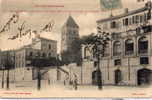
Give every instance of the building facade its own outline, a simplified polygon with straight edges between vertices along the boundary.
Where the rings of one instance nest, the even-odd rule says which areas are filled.
[[[15,66],[15,51],[13,50],[9,50],[5,51],[1,51],[0,57],[1,55],[0,60],[1,60],[0,63],[1,67],[6,68],[8,68],[13,69]]]
[[[15,61],[16,75],[19,75],[20,72],[21,75],[16,79],[21,80],[22,78],[22,80],[26,79],[24,80],[32,80],[34,76],[34,73],[36,73],[36,69],[34,68],[32,64],[32,60],[33,58],[42,57],[46,59],[53,58],[54,58],[56,59],[57,55],[57,41],[53,40],[45,39],[47,38],[37,37],[39,38],[35,38],[32,40],[32,44],[25,46],[15,51]],[[48,61],[51,62],[51,61],[52,60]],[[26,74],[27,73],[29,74]]]
[[[51,58],[56,58],[57,56],[57,41],[53,40],[51,40],[40,37],[41,38],[36,38],[32,40],[32,44],[25,46],[17,50],[16,49],[15,56],[15,61],[16,59],[15,64],[16,68],[21,67],[26,67],[30,65],[30,59],[36,57],[36,56],[40,57],[49,58],[53,57]]]
[[[105,32],[110,34],[111,40],[108,44],[104,53],[104,57],[101,58],[100,65],[101,73],[102,77],[102,81],[104,85],[135,85],[150,84],[152,81],[152,39],[151,8],[151,3],[146,3],[144,7],[129,12],[127,8],[124,13],[116,16],[112,16],[108,18],[99,20],[97,22],[98,27],[97,25],[98,34],[101,34]],[[96,66],[95,62],[93,63],[90,70],[90,77],[88,81],[93,83],[97,79],[96,76]],[[88,62],[89,61],[85,59],[89,59],[93,57],[92,53],[91,55],[89,48],[88,50],[84,45],[83,50],[84,54],[84,64]]]
[[[1,48],[0,51],[0,69],[2,67],[1,56]]]

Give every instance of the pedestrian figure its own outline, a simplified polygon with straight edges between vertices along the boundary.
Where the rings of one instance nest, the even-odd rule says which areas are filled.
[[[50,86],[50,79],[48,79],[48,83]]]
[[[64,80],[64,87],[66,84],[66,80]]]

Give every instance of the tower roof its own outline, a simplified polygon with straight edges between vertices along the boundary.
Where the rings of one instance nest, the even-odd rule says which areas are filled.
[[[79,28],[79,27],[75,21],[72,17],[73,16],[69,16],[65,24],[64,25],[64,26],[75,27]]]

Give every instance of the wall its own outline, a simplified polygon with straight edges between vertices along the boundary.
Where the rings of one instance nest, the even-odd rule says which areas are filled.
[[[83,65],[82,70],[82,84],[92,84],[92,73],[94,70],[94,63],[91,61],[84,61],[82,67]]]

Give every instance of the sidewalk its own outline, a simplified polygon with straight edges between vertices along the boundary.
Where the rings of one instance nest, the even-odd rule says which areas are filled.
[[[24,89],[29,90],[37,90],[37,80],[33,80],[35,81],[24,81],[12,83],[12,81],[9,85],[10,89],[8,90],[20,90]],[[41,90],[74,90],[74,89],[73,85],[65,85],[62,83],[58,83],[48,84],[48,82],[44,80],[42,80],[41,83]],[[152,87],[148,86],[150,87],[146,86],[104,86],[103,85],[102,90],[137,90],[135,91],[139,90],[146,89],[151,89]],[[99,90],[98,87],[99,86],[91,85],[78,85],[77,88],[77,90]],[[6,81],[4,84],[4,88],[3,90],[7,89],[6,88]],[[1,80],[0,83],[0,90],[2,89],[1,86]]]

